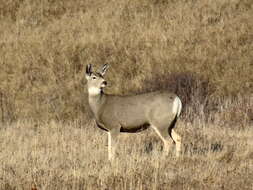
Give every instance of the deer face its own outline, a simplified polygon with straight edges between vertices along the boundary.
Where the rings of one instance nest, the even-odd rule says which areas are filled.
[[[106,63],[99,71],[95,72],[92,71],[92,67],[90,64],[86,66],[86,76],[85,74],[87,81],[89,95],[96,95],[100,94],[103,90],[103,89],[107,84],[106,80],[104,79],[104,75],[108,67],[108,66]]]

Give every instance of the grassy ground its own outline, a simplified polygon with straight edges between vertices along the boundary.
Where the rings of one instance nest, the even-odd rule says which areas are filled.
[[[21,119],[54,120],[66,121],[83,118],[88,110],[86,98],[84,94],[84,66],[90,63],[98,66],[108,62],[111,66],[107,78],[111,84],[107,92],[126,94],[147,89],[150,85],[157,86],[161,83],[176,87],[172,89],[181,97],[189,97],[194,96],[194,100],[203,99],[220,98],[220,103],[228,97],[241,95],[247,97],[252,96],[253,83],[252,54],[253,47],[252,24],[253,16],[252,12],[253,4],[251,0],[216,0],[212,1],[204,0],[181,0],[177,1],[149,0],[125,0],[113,1],[97,0],[96,2],[88,0],[43,0],[12,0],[6,1],[0,0],[0,108],[0,118],[3,122]]]
[[[252,33],[253,7],[252,0],[129,0],[58,0],[0,0],[0,189],[28,189],[33,187],[39,189],[252,189],[253,132],[253,37]],[[159,89],[166,89],[177,93],[183,102],[183,112],[177,129],[183,137],[183,156],[177,160],[172,152],[168,158],[161,158],[162,143],[150,129],[140,134],[121,135],[120,139],[122,143],[118,149],[118,157],[113,165],[107,162],[106,134],[97,129],[91,121],[91,114],[87,102],[86,83],[84,79],[84,69],[87,64],[93,64],[97,67],[105,63],[111,64],[106,77],[109,84],[106,92],[111,93],[126,94],[144,92]]]
[[[162,143],[158,136],[150,129],[138,134],[124,134],[120,135],[119,140],[120,144],[117,150],[117,157],[114,163],[109,163],[107,159],[107,134],[96,128],[93,122],[83,124],[77,123],[63,124],[59,123],[41,124],[35,124],[32,122],[21,122],[8,126],[2,127],[0,131],[0,159],[1,163],[0,170],[0,189],[6,190],[17,189],[30,189],[35,186],[38,189],[156,189],[236,189],[252,190],[253,185],[252,177],[253,173],[253,132],[251,127],[243,130],[237,130],[219,127],[215,125],[208,125],[195,123],[194,125],[179,121],[177,128],[183,138],[183,152],[180,158],[176,159],[173,145],[170,155],[166,158],[162,157]]]

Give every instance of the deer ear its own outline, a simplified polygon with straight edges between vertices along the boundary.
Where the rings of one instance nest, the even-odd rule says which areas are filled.
[[[100,71],[100,73],[103,77],[109,67],[109,65],[108,64],[104,64]]]
[[[91,76],[92,70],[92,65],[90,64],[89,63],[86,67],[86,76]]]

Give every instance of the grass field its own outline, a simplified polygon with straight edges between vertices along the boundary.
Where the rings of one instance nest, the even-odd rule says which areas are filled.
[[[43,0],[12,0],[6,1],[0,0],[0,97],[0,118],[2,122],[15,121],[19,119],[52,120],[68,121],[83,118],[89,110],[86,105],[87,99],[84,91],[85,87],[84,72],[85,65],[92,64],[99,66],[105,63],[112,65],[106,78],[110,81],[109,93],[115,93],[126,94],[149,90],[162,86],[176,92],[183,100],[184,105],[199,101],[203,104],[210,103],[204,107],[213,110],[218,101],[222,102],[229,98],[235,98],[242,96],[247,98],[252,97],[253,90],[253,55],[252,14],[253,4],[251,0],[203,0],[181,0],[177,1],[149,0],[124,0],[114,1],[96,0],[96,2],[89,0]]]
[[[253,129],[249,127],[244,130],[238,130],[219,127],[215,125],[195,124],[187,124],[183,122],[179,122],[177,127],[183,137],[183,149],[182,156],[178,159],[176,159],[173,145],[170,155],[166,158],[162,157],[162,142],[155,132],[150,129],[144,132],[136,134],[124,134],[120,135],[119,140],[120,144],[117,150],[117,157],[114,163],[110,163],[107,158],[107,134],[101,131],[91,122],[84,124],[78,123],[60,124],[62,123],[36,124],[32,122],[20,122],[9,126],[3,127],[0,131],[0,158],[1,162],[0,171],[0,189],[6,190],[17,189],[29,189],[33,188],[42,189],[136,189],[228,189],[238,189],[251,190],[253,186],[252,178],[253,172]]]
[[[17,189],[174,189],[252,189],[253,163],[253,52],[253,4],[252,0],[107,0],[0,0],[0,189],[6,190]],[[177,129],[183,138],[183,152],[180,158],[176,160],[173,150],[167,158],[161,157],[162,143],[155,133],[150,129],[142,133],[120,136],[120,145],[117,151],[118,157],[112,165],[107,160],[107,135],[95,127],[88,104],[84,69],[87,64],[92,64],[97,68],[106,63],[110,65],[106,78],[109,84],[106,93],[133,94],[161,89],[169,90],[178,94],[183,103],[183,109]]]

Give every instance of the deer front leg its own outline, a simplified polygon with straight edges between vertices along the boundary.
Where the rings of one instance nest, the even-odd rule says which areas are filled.
[[[113,157],[112,152],[112,145],[111,141],[112,141],[111,137],[111,133],[109,130],[108,135],[108,159],[111,160],[112,160]]]
[[[115,158],[115,154],[117,145],[117,137],[120,132],[120,127],[116,127],[118,128],[114,128],[109,131],[108,132],[108,158],[110,161],[114,159]]]

